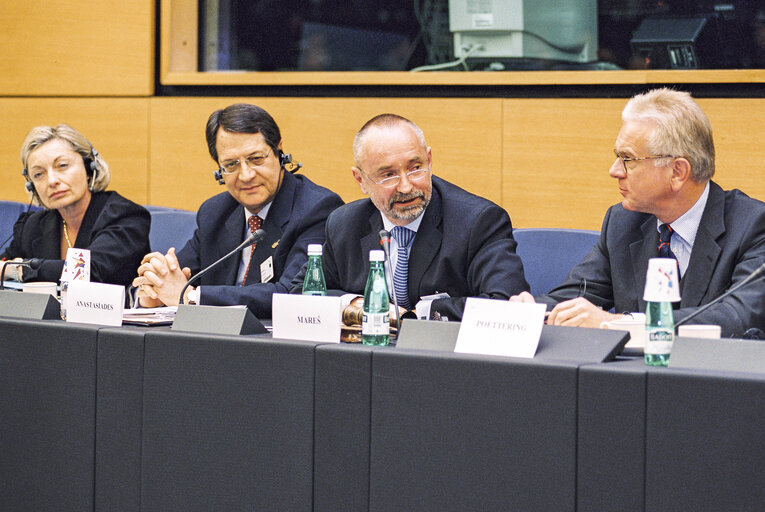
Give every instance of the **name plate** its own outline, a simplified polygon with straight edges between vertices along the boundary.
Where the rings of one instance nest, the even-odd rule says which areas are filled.
[[[66,322],[74,322],[103,325],[120,326],[122,322],[125,290],[123,286],[75,280],[69,283],[66,301],[67,312],[66,317]]]
[[[341,297],[297,295],[293,294],[274,294],[272,298],[272,310],[273,338],[280,338],[339,343],[341,334],[342,312]]]
[[[454,352],[516,357],[533,358],[536,352],[543,326],[546,306],[542,304],[515,303],[507,301],[477,298],[467,298],[466,304]]]

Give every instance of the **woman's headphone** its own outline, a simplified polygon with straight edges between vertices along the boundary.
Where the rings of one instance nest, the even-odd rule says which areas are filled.
[[[92,193],[99,170],[99,165],[96,160],[96,158],[99,154],[97,150],[89,143],[90,149],[90,154],[82,156],[84,164],[86,170],[86,174],[89,178],[89,189]],[[26,190],[31,193],[38,204],[43,205],[43,204],[37,192],[34,184],[30,178],[27,167],[25,166],[22,173],[26,181],[25,186]]]

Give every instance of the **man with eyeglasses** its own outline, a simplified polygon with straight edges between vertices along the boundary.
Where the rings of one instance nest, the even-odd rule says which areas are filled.
[[[293,278],[307,260],[307,245],[324,242],[324,227],[328,214],[343,203],[338,195],[313,183],[304,176],[292,174],[300,164],[292,164],[290,155],[283,153],[280,130],[273,118],[262,108],[248,104],[236,104],[213,112],[207,121],[206,136],[209,153],[218,166],[214,173],[215,179],[228,190],[205,201],[197,213],[197,228],[192,239],[177,253],[173,247],[165,254],[154,252],[145,256],[133,282],[141,306],[177,305],[182,288],[190,277],[219,259],[244,241],[252,231],[265,230],[265,238],[243,250],[239,258],[232,257],[202,277],[200,286],[186,290],[183,302],[210,305],[246,305],[258,318],[271,318],[272,293],[287,293]]]
[[[417,311],[418,316],[461,319],[466,296],[504,299],[528,289],[520,259],[516,254],[510,219],[506,211],[495,204],[459,188],[432,174],[432,155],[422,132],[414,123],[398,115],[382,114],[368,121],[355,136],[353,147],[355,163],[352,172],[363,193],[370,196],[336,209],[327,221],[326,238],[323,250],[323,266],[328,289],[363,295],[369,267],[369,251],[380,248],[380,230],[390,231],[394,290],[400,307]],[[293,283],[293,291],[299,289],[302,279],[299,275]],[[438,294],[438,298],[420,300]]]
[[[590,253],[571,272],[565,282],[537,300],[554,306],[548,318],[549,324],[597,327],[626,313],[645,312],[643,292],[649,258],[668,257],[677,259],[680,273],[681,301],[674,313],[675,321],[679,321],[742,281],[765,261],[765,204],[737,190],[725,191],[711,180],[715,170],[715,155],[711,124],[701,109],[688,93],[662,88],[632,97],[622,112],[623,125],[615,142],[615,159],[608,174],[617,180],[623,201],[607,210],[599,240]],[[694,318],[693,323],[720,325],[723,337],[740,336],[751,328],[765,329],[765,285],[761,279],[740,289]],[[534,301],[528,293],[512,299]]]

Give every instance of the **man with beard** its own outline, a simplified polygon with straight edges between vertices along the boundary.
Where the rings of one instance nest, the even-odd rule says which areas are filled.
[[[362,199],[338,208],[328,218],[323,249],[323,266],[328,290],[363,295],[369,268],[369,251],[380,248],[380,232],[383,228],[391,233],[391,263],[394,270],[393,283],[399,306],[409,310],[416,309],[419,317],[461,319],[466,296],[504,299],[528,289],[520,259],[516,254],[510,218],[505,210],[493,203],[459,188],[432,174],[432,155],[422,132],[414,123],[398,115],[382,114],[368,121],[355,136],[353,176],[368,199]],[[299,290],[306,267],[293,282],[293,291]],[[434,294],[442,294],[440,298],[420,300]]]

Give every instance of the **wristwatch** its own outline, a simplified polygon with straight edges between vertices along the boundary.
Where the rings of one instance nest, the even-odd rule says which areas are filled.
[[[190,304],[198,304],[200,299],[200,292],[198,288],[191,288],[191,289],[187,294],[187,302]]]

